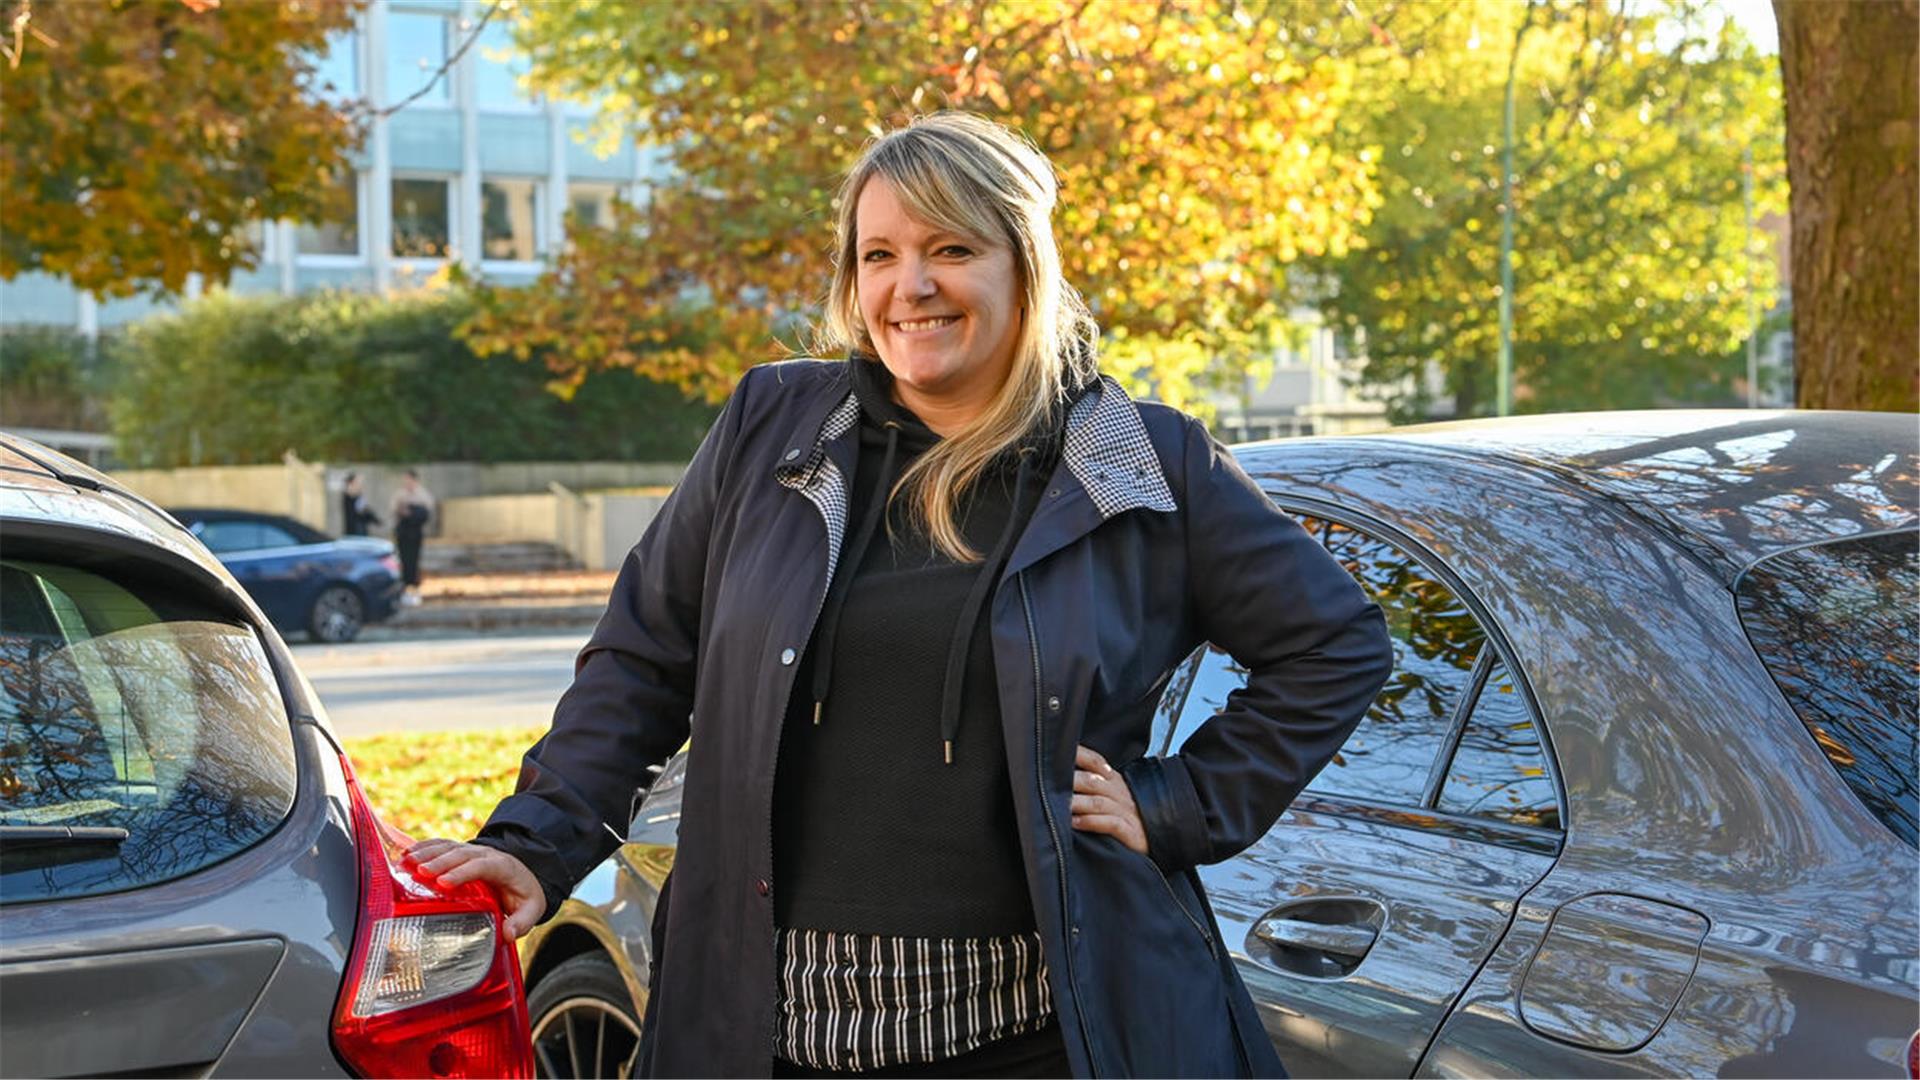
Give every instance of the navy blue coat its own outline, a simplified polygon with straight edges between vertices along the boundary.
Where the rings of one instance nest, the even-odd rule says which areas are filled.
[[[1382,614],[1320,545],[1272,505],[1198,422],[1166,406],[1136,403],[1105,379],[1071,408],[1061,458],[988,604],[1000,710],[1029,887],[1066,1049],[1077,1076],[1279,1075],[1280,1068],[1191,868],[1231,857],[1263,835],[1358,723],[1392,665]],[[614,848],[637,783],[692,735],[675,867],[657,921],[642,1067],[650,1076],[768,1075],[775,1007],[771,818],[778,744],[790,694],[846,532],[847,489],[857,451],[856,408],[844,362],[797,361],[754,368],[743,380],[658,517],[629,556],[548,733],[526,756],[519,788],[489,821],[490,841],[523,857],[556,901]],[[1250,672],[1248,683],[1171,758],[1144,758],[1153,712],[1173,668],[1204,640],[1222,647]],[[1077,743],[1094,747],[1127,776],[1147,829],[1151,859],[1069,824]]]

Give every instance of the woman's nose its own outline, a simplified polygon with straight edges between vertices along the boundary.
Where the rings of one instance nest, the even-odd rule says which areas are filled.
[[[901,277],[896,289],[903,299],[918,300],[930,297],[937,292],[937,286],[928,266],[924,261],[910,259],[904,261]]]

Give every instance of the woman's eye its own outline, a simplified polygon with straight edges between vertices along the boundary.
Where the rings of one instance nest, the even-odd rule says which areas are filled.
[[[947,245],[941,249],[940,254],[956,257],[964,258],[969,256],[973,253],[971,249],[961,245]]]
[[[889,253],[882,250],[873,250],[866,253],[862,258],[863,262],[871,263],[879,261],[888,257]]]

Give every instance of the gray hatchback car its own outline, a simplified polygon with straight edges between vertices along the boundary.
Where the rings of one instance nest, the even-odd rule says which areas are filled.
[[[492,895],[473,887],[447,892],[416,880],[397,865],[313,694],[268,621],[224,568],[176,521],[87,467],[27,441],[0,434],[0,1076],[527,1076],[532,1070],[517,956]]]
[[[1265,837],[1235,858],[1200,870],[1219,926],[1284,1062],[1295,1076],[1915,1076],[1920,986],[1915,738],[1920,705],[1920,424],[1909,414],[1666,411],[1552,416],[1431,426],[1369,436],[1288,440],[1235,448],[1237,459],[1271,497],[1316,535],[1383,607],[1396,644],[1396,670],[1352,739]],[[648,919],[674,854],[684,753],[650,786],[625,843],[523,947],[540,1072],[553,1076],[624,1076],[634,1063],[651,949]],[[1175,672],[1157,714],[1151,751],[1169,755],[1245,681],[1232,657],[1204,646]]]

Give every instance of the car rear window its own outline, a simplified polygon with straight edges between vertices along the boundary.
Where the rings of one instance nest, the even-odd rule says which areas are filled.
[[[1829,760],[1862,803],[1908,844],[1919,846],[1920,810],[1916,802],[1916,728],[1920,726],[1920,633],[1920,533],[1904,532],[1838,540],[1764,558],[1742,576],[1736,590],[1740,615],[1749,636],[1778,686]]]
[[[292,807],[297,771],[288,718],[262,645],[250,628],[178,589],[55,563],[0,559],[0,903],[100,894],[161,882],[205,868],[251,846],[273,831]]]

